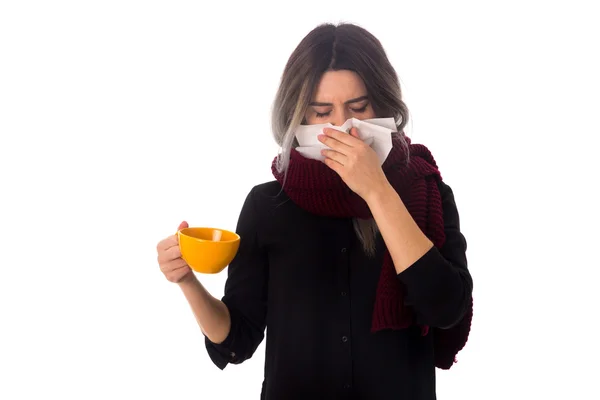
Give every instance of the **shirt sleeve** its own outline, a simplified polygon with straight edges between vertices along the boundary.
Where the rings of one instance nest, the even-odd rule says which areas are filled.
[[[205,336],[205,344],[209,355],[214,364],[222,370],[230,363],[238,364],[250,358],[264,338],[264,333],[266,325],[267,297],[268,263],[264,248],[259,243],[258,222],[260,218],[255,207],[254,188],[246,198],[238,220],[236,231],[240,237],[240,246],[235,258],[228,267],[228,275],[222,300],[228,308],[231,319],[231,329],[225,340],[219,344],[213,343]]]
[[[417,316],[417,323],[444,329],[450,328],[460,321],[470,306],[473,286],[472,278],[468,270],[466,254],[467,244],[466,240],[460,229],[459,215],[452,189],[441,181],[439,185],[441,195],[446,239],[441,248],[434,247],[407,269],[397,276],[404,285],[406,293],[405,303],[413,308]]]

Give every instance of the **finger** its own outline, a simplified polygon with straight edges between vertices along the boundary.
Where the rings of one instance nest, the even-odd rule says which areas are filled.
[[[327,166],[333,170],[341,176],[342,171],[343,169],[343,165],[336,161],[330,158],[325,158],[324,162]]]
[[[176,246],[171,247],[164,252],[165,256],[169,257],[169,259],[174,260],[172,259],[180,258],[181,256],[181,251],[179,245],[174,245]]]
[[[178,244],[178,238],[177,234],[172,234],[174,235],[171,235],[165,239],[161,240],[157,245],[157,251],[162,251],[167,249],[173,246]],[[184,221],[179,224],[177,231],[184,229],[189,227],[189,224],[185,221]]]
[[[178,231],[182,229],[188,228],[189,226],[189,225],[186,221],[182,221],[184,222],[181,222],[178,228]]]
[[[158,252],[162,252],[174,246],[179,244],[175,235],[172,235],[168,237],[160,241],[157,245],[157,250]]]
[[[167,249],[160,252],[159,251],[158,259],[159,263],[166,263],[181,257],[181,252],[178,244]]]
[[[181,262],[184,260],[177,260],[170,263],[169,263],[161,265],[161,271],[164,273],[171,273],[182,269],[186,269],[190,267],[185,262]]]
[[[190,273],[190,269],[191,268],[187,267],[185,268],[181,268],[170,273],[166,274],[167,279],[173,283],[177,283],[182,280],[183,277]]]
[[[324,128],[323,133],[328,137],[335,139],[349,147],[354,147],[362,143],[361,139],[346,133],[330,128]],[[352,128],[355,129],[357,128]]]
[[[179,258],[166,263],[160,264],[160,267],[161,271],[166,272],[170,272],[175,271],[182,268],[188,267],[187,263],[183,259]]]
[[[355,137],[360,140],[360,135],[359,137],[358,129],[354,127],[352,128],[351,128],[350,132],[351,136]]]
[[[179,237],[178,232],[181,230],[189,227],[189,225],[186,221],[182,221],[179,225],[179,226],[176,233],[173,235],[174,241],[174,242],[178,244],[179,242]]]
[[[318,136],[319,141],[327,146],[331,149],[343,154],[347,154],[350,150],[351,152],[351,147],[343,143],[336,139],[323,134]],[[343,134],[346,135],[348,134]]]
[[[322,155],[337,162],[342,165],[342,166],[346,164],[347,160],[347,156],[343,154],[336,151],[332,150],[323,149],[321,152]]]

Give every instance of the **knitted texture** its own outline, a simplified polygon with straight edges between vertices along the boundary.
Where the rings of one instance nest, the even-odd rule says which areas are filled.
[[[432,154],[424,145],[414,144],[406,137],[409,148],[408,156],[398,138],[393,138],[393,148],[382,166],[387,179],[398,193],[410,214],[424,234],[439,248],[444,244],[445,238],[442,203],[438,183],[442,178]],[[310,213],[327,217],[370,219],[372,215],[366,202],[349,188],[337,174],[321,161],[306,158],[292,148],[286,178],[276,170],[276,157],[272,164],[273,175],[282,185],[284,191],[293,202]],[[404,329],[414,324],[414,313],[410,307],[404,304],[404,289],[398,277],[389,252],[386,248],[377,288],[371,330],[375,332],[385,329]],[[460,323],[451,329],[435,330],[434,335],[436,366],[447,369],[453,364],[455,355],[465,346],[469,334],[472,311],[472,307]],[[423,335],[429,334],[429,327],[422,326]]]

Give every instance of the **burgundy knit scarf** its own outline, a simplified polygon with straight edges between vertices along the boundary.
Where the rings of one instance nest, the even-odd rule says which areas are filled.
[[[406,152],[398,138],[393,138],[393,147],[382,167],[390,183],[396,190],[416,223],[438,249],[445,243],[444,225],[441,198],[438,186],[441,176],[435,161],[429,150],[423,145],[411,143],[410,139],[406,137],[409,148],[408,164]],[[272,171],[275,177],[282,185],[284,191],[291,200],[300,207],[313,214],[329,217],[369,219],[372,215],[365,201],[348,188],[336,172],[320,161],[306,158],[292,148],[291,156],[286,178],[276,170],[276,158],[272,164]],[[414,314],[409,306],[404,305],[404,294],[402,284],[398,278],[390,253],[386,250],[377,289],[372,322],[372,332],[384,329],[404,329],[414,324]],[[435,362],[438,368],[449,369],[455,361],[455,355],[465,346],[469,334],[472,315],[472,303],[471,308],[457,325],[449,329],[434,329]],[[422,330],[424,336],[428,333],[429,327],[423,325]]]

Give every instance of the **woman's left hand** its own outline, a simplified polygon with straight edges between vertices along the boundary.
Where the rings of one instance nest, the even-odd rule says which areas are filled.
[[[374,150],[360,139],[357,128],[352,128],[349,134],[330,128],[324,128],[324,135],[319,135],[319,141],[328,146],[332,150],[326,149],[322,150],[322,154],[326,157],[324,163],[337,173],[350,189],[356,193],[367,202],[369,196],[375,194],[382,189],[386,187],[389,183],[382,169],[377,155]]]

